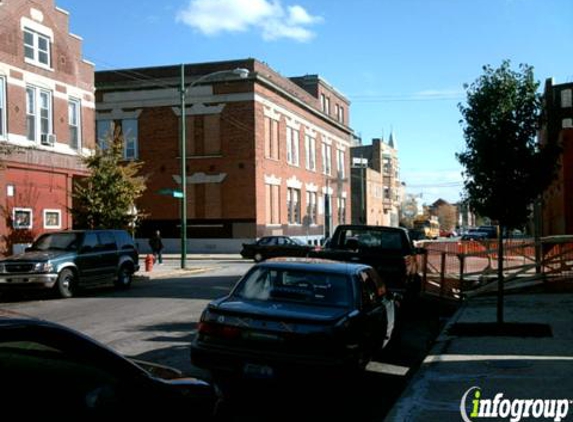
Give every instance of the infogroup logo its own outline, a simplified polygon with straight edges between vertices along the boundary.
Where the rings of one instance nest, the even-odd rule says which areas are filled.
[[[496,393],[493,398],[483,398],[481,388],[477,386],[473,386],[466,391],[463,396],[460,403],[460,412],[464,422],[474,422],[481,418],[509,419],[510,422],[518,422],[525,418],[529,419],[545,419],[559,422],[567,417],[572,400],[566,399],[510,399],[504,398],[504,393]]]

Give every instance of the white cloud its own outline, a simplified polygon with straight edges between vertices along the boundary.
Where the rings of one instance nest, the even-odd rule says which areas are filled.
[[[225,32],[243,32],[254,29],[260,30],[264,40],[274,40],[282,38],[287,38],[302,42],[311,40],[316,35],[307,27],[323,21],[321,17],[311,15],[300,5],[289,6],[285,9],[278,0],[190,0],[188,6],[177,13],[176,20],[184,23],[205,35],[212,36]]]

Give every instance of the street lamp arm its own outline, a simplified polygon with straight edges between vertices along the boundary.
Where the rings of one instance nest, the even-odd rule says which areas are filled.
[[[185,88],[185,94],[193,87],[198,84],[206,80],[219,75],[228,74],[232,74],[237,76],[241,79],[245,79],[249,76],[250,72],[248,69],[242,68],[236,68],[236,69],[216,71],[202,76],[194,81]]]

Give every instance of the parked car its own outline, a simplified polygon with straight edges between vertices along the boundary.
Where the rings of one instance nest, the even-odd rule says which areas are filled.
[[[177,415],[185,414],[193,416],[192,420],[207,420],[212,416],[218,399],[214,389],[209,383],[198,379],[182,377],[181,372],[176,369],[148,362],[128,359],[109,348],[78,332],[56,323],[28,317],[0,309],[0,372],[2,376],[3,390],[1,401],[3,412],[11,412],[25,418],[36,412],[44,417],[61,417],[82,420],[89,417],[116,417],[124,414],[144,416],[152,412]]]
[[[259,262],[269,258],[278,257],[305,257],[314,247],[306,244],[298,239],[285,236],[265,236],[253,243],[243,245],[241,252],[242,257],[248,259],[254,259],[255,262]]]
[[[486,231],[484,231],[477,229],[469,229],[466,233],[462,235],[461,240],[473,240],[477,241],[484,240],[488,239],[489,235]]]
[[[376,353],[389,345],[391,339],[395,339],[396,305],[394,297],[386,292],[384,284],[374,269],[366,265],[305,258],[278,258],[256,265],[239,280],[229,295],[211,302],[201,315],[197,336],[191,347],[191,360],[194,365],[211,370],[216,379],[227,379],[230,374],[243,377],[281,378],[301,370],[307,374],[323,369],[331,373],[362,370]]]
[[[309,253],[309,257],[314,257],[348,262],[361,263],[372,266],[380,276],[386,285],[391,291],[405,294],[409,299],[417,297],[421,286],[421,278],[418,272],[418,263],[417,256],[425,252],[423,248],[415,247],[406,228],[368,225],[339,225],[335,230],[328,245],[320,250],[314,250]]]
[[[5,290],[28,289],[53,289],[59,297],[68,298],[73,296],[78,287],[114,281],[117,288],[128,288],[131,284],[133,274],[139,270],[138,254],[133,240],[125,230],[77,230],[75,231],[62,231],[46,233],[38,237],[24,253],[10,256],[0,261],[0,289]]]

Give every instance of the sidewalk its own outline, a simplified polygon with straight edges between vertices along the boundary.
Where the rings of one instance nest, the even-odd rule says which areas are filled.
[[[553,410],[554,416],[543,420],[558,420],[555,412],[568,412],[569,416],[563,420],[573,420],[573,332],[572,327],[573,294],[524,293],[505,296],[505,321],[509,323],[533,323],[548,324],[552,331],[552,337],[525,337],[491,336],[485,337],[453,336],[448,334],[448,330],[455,323],[496,322],[496,297],[473,298],[457,312],[438,338],[433,348],[385,420],[391,422],[469,421],[475,405],[478,413],[471,416],[472,421],[486,420],[508,421],[513,417],[511,412],[517,412],[514,420],[537,420],[537,410],[547,410],[551,415],[551,407],[546,409],[541,407],[544,403],[537,399],[568,399],[557,402]],[[515,399],[530,399],[520,403]],[[487,415],[489,405],[491,412],[498,412]]]
[[[186,254],[186,269],[181,268],[181,254],[165,254],[162,256],[163,264],[154,263],[151,273],[145,271],[145,261],[146,255],[141,254],[139,259],[140,269],[134,276],[138,278],[151,279],[156,279],[203,273],[213,267],[213,263],[207,261],[241,261],[242,257],[238,254]],[[205,265],[202,265],[202,261],[205,261]]]

